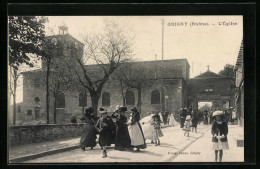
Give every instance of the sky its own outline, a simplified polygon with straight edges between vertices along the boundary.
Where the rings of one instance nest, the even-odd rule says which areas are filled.
[[[223,69],[226,64],[235,64],[239,51],[243,36],[243,17],[238,15],[229,16],[227,16],[48,16],[49,21],[46,25],[47,34],[58,34],[58,26],[64,23],[68,26],[68,33],[80,41],[84,42],[82,38],[85,34],[95,32],[102,32],[103,28],[103,21],[106,17],[112,19],[129,34],[130,37],[134,36],[133,47],[133,51],[137,60],[141,61],[158,60],[162,60],[162,38],[163,36],[163,56],[164,60],[177,59],[187,59],[190,66],[190,79],[208,70],[208,64],[210,71],[217,73]],[[18,94],[17,102],[22,99],[22,93]],[[164,36],[162,34],[162,20],[164,20],[164,24],[163,28]],[[51,33],[50,28],[55,30]]]

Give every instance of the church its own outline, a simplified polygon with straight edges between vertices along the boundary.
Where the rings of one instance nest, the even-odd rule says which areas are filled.
[[[194,78],[190,78],[190,66],[187,59],[173,59],[171,60],[162,60],[133,62],[135,69],[141,69],[145,73],[145,82],[142,88],[140,97],[137,88],[129,88],[125,94],[125,104],[129,111],[133,107],[137,107],[138,101],[140,105],[141,115],[143,117],[151,113],[166,112],[172,113],[176,116],[181,108],[188,107],[198,108],[198,102],[203,101],[212,101],[214,107],[220,107],[225,108],[232,107],[234,103],[234,89],[231,88],[232,83],[232,79],[221,76],[209,70]],[[27,122],[32,120],[39,121],[46,121],[46,92],[39,82],[46,70],[46,64],[43,60],[41,69],[31,71],[23,72],[23,102],[20,106],[22,111],[17,114],[17,121],[23,121]],[[78,118],[84,113],[84,109],[91,106],[91,99],[88,91],[86,93],[71,91],[70,90],[58,97],[56,109],[57,119],[57,124],[66,123],[70,123],[71,116],[74,115]],[[114,112],[117,105],[123,105],[122,93],[119,81],[110,78],[104,85],[99,102],[99,107],[105,107],[108,112]],[[73,37],[68,33],[68,27],[65,25],[60,26],[59,35],[49,36],[54,45],[58,44],[62,47],[64,51],[73,45],[77,47],[78,53],[83,57],[84,44]],[[53,98],[50,97],[50,105],[49,109],[50,113],[50,123],[53,123]],[[91,66],[94,67],[99,65],[83,65],[87,67]],[[68,57],[74,57],[72,52]],[[67,54],[70,52],[63,52]]]

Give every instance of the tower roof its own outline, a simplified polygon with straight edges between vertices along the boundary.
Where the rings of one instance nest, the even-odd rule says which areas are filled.
[[[216,78],[223,77],[209,70],[193,78],[199,79],[197,78]]]

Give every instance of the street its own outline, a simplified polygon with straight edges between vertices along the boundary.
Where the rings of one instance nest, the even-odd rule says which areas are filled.
[[[142,152],[118,151],[114,150],[113,147],[107,149],[108,157],[106,158],[102,158],[102,151],[98,145],[92,150],[88,148],[84,151],[78,149],[48,156],[43,157],[25,162],[26,163],[79,163],[102,162],[175,162],[176,153],[184,152],[186,148],[201,137],[210,130],[210,125],[198,125],[198,133],[191,132],[189,137],[184,137],[184,131],[178,126],[172,127],[167,127],[162,129],[164,136],[160,138],[161,142],[161,146],[155,146],[153,143],[152,145],[148,139],[147,142],[147,148],[140,151]],[[211,143],[211,139],[209,138],[207,143]],[[188,162],[190,159],[187,159]]]

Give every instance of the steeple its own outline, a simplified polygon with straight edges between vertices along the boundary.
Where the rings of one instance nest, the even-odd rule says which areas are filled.
[[[59,31],[59,35],[63,35],[68,34],[68,27],[64,21],[62,21],[60,25],[58,27]]]
[[[209,65],[206,66],[208,67],[207,71],[209,71]]]

